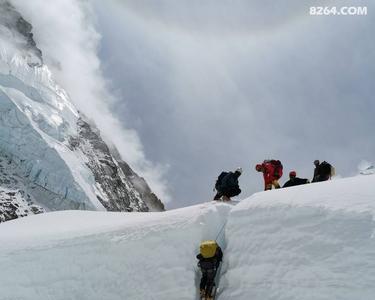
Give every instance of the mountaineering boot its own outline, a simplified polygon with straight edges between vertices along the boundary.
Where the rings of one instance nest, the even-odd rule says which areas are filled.
[[[222,195],[222,201],[224,202],[228,202],[232,200],[228,197],[224,195],[223,197]]]
[[[200,289],[200,296],[201,298],[205,298],[205,289]]]
[[[213,200],[216,201],[220,201],[221,197],[222,197],[220,193],[217,193],[214,198]]]
[[[206,299],[210,300],[214,300],[216,298],[216,294],[217,290],[216,285],[214,284],[212,289],[211,291],[211,295],[206,298]]]

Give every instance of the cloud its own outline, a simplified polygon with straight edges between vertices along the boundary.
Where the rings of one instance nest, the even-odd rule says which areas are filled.
[[[115,118],[110,108],[116,105],[118,100],[114,94],[108,91],[108,83],[101,72],[101,63],[97,53],[101,38],[95,28],[95,18],[89,2],[76,0],[56,0],[48,4],[43,0],[26,1],[22,0],[11,0],[14,5],[33,26],[34,37],[43,54],[45,63],[50,67],[58,83],[68,92],[77,108],[90,118],[94,120],[101,132],[104,139],[115,144],[123,158],[141,175],[145,177],[156,194],[164,201],[169,201],[169,195],[163,176],[166,167],[152,164],[145,156],[143,147],[138,135],[122,117]]]
[[[220,171],[233,169],[240,165],[245,168],[241,181],[244,196],[262,189],[262,178],[252,169],[256,163],[266,158],[278,158],[282,160],[287,171],[295,168],[301,177],[312,177],[313,159],[327,160],[333,163],[340,174],[354,175],[357,162],[364,157],[372,158],[375,145],[370,136],[375,125],[373,115],[375,109],[373,79],[375,54],[372,28],[375,22],[373,15],[345,17],[309,17],[309,6],[318,2],[289,1],[277,4],[273,1],[159,1],[123,1],[94,1],[95,12],[98,16],[98,27],[103,34],[100,55],[104,63],[105,74],[113,80],[113,88],[123,97],[126,107],[119,103],[117,113],[127,115],[144,142],[146,154],[153,160],[171,165],[168,180],[174,188],[173,193],[177,206],[210,200],[212,196],[211,186]],[[322,1],[318,4],[340,6],[350,4],[346,1]],[[370,12],[374,6],[370,1],[362,1],[360,5],[367,5]]]

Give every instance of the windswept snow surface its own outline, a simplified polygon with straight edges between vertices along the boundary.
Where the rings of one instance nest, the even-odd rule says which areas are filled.
[[[116,213],[77,211],[64,211],[43,214],[6,222],[0,225],[0,238],[1,242],[0,255],[0,299],[29,299],[42,300],[75,299],[79,300],[92,299],[104,300],[121,299],[196,299],[196,282],[198,278],[196,255],[201,240],[216,238],[216,229],[223,225],[232,205],[207,203],[202,205],[160,213]]]
[[[375,295],[375,249],[374,234],[375,190],[375,174],[258,193],[234,206],[215,202],[159,213],[123,213],[68,211],[36,215],[0,224],[0,299],[54,300],[77,299],[141,299],[170,300],[181,299],[197,299],[197,287],[200,275],[196,267],[196,255],[201,240],[215,238],[223,224],[228,222],[218,241],[224,249],[224,259],[220,283],[219,300],[239,299],[244,300],[290,299],[307,300],[333,299],[344,300],[348,299],[373,300]]]
[[[227,247],[225,252],[227,260],[227,271],[221,278],[223,292],[220,299],[259,299],[312,300],[323,299],[332,300],[375,299],[375,241],[374,237],[375,187],[375,175],[369,175],[318,183],[259,193],[242,202],[231,211],[226,229]]]

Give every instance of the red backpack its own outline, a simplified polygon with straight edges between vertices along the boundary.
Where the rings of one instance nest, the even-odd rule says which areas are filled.
[[[264,163],[271,163],[274,168],[274,172],[273,176],[277,179],[281,178],[283,174],[283,166],[280,160],[275,160],[271,159],[273,160],[265,160]]]

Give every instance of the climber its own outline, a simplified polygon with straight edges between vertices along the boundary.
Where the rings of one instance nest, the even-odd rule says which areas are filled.
[[[278,181],[281,177],[283,173],[283,167],[280,161],[281,160],[264,160],[262,164],[257,164],[255,168],[258,172],[262,172],[263,174],[265,187],[264,190],[271,190],[273,185],[276,189],[280,188]]]
[[[239,185],[238,179],[240,175],[241,177],[242,172],[242,168],[238,168],[233,172],[223,172],[219,175],[215,185],[215,189],[217,192],[214,198],[214,200],[220,201],[218,200],[222,199],[224,201],[231,201],[230,197],[238,196],[241,192],[241,188],[240,190]]]
[[[296,173],[295,171],[291,171],[289,174],[289,179],[283,186],[283,188],[288,187],[300,185],[304,184],[309,183],[309,181],[308,179],[304,179],[297,177],[296,178]]]
[[[201,269],[202,277],[200,283],[200,298],[208,300],[214,299],[214,295],[216,291],[215,282],[215,277],[223,257],[223,253],[216,241],[212,240],[203,241],[200,245],[200,253],[196,256],[199,261],[197,266]]]
[[[333,166],[332,165],[325,161],[324,160],[321,164],[319,160],[315,160],[314,163],[315,166],[313,178],[312,182],[317,182],[326,181],[330,179],[335,174],[335,170]]]

